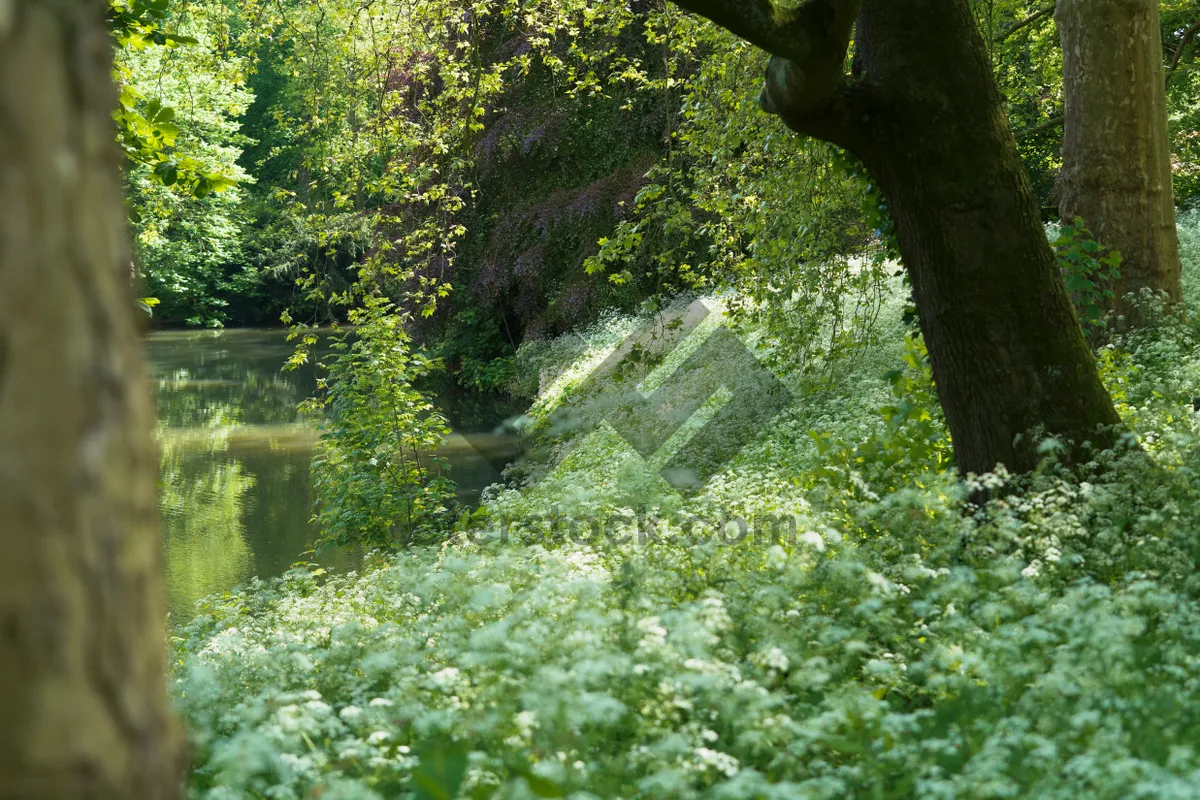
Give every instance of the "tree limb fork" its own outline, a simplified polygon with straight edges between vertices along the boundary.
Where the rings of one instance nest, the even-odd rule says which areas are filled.
[[[803,132],[810,132],[792,123],[816,114],[831,104],[844,77],[844,65],[853,27],[861,6],[861,0],[809,0],[792,9],[783,9],[770,0],[673,0],[678,6],[706,18],[772,55],[762,98],[764,109],[780,116],[792,127]]]

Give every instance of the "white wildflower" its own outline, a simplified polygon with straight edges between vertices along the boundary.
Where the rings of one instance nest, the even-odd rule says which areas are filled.
[[[529,710],[524,710],[515,715],[514,722],[521,737],[529,739],[534,731],[538,726],[537,716],[535,711]]]
[[[785,654],[778,648],[772,648],[763,655],[763,662],[765,666],[772,670],[779,672],[784,672],[788,670],[789,666],[789,660]]]
[[[320,700],[311,700],[304,705],[306,709],[315,716],[319,717],[323,717],[329,714],[332,710],[328,704]]]
[[[442,688],[449,688],[457,681],[460,671],[454,667],[447,667],[434,674],[431,677],[434,682]]]
[[[826,543],[824,537],[819,533],[815,531],[808,531],[801,535],[800,541],[814,548],[819,552],[824,552],[826,548]]]
[[[703,765],[710,767],[723,774],[727,777],[733,777],[739,770],[740,765],[737,759],[725,753],[702,747],[697,749],[696,753]]]

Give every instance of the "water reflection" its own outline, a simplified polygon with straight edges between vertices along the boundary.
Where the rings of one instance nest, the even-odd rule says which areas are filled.
[[[296,406],[316,385],[313,365],[288,373],[279,371],[293,350],[278,330],[158,331],[147,336],[145,344],[156,386],[161,457],[160,505],[170,606],[176,618],[189,616],[196,599],[234,587],[256,575],[265,578],[280,574],[310,550],[315,533],[309,521],[311,506],[309,464],[317,432],[297,419]],[[490,398],[446,396],[446,403],[457,432],[443,448],[464,503],[474,502],[483,488],[499,478],[497,469],[517,449],[511,437],[490,433],[495,424],[520,410],[511,403]],[[362,554],[332,550],[313,559],[338,571],[354,567]]]
[[[308,466],[316,433],[297,419],[296,404],[310,393],[316,382],[312,365],[286,374],[279,370],[293,349],[280,331],[160,331],[147,336],[146,347],[156,385],[160,449],[160,517],[164,540],[168,594],[173,616],[186,618],[197,599],[234,587],[256,575],[266,577],[281,574],[312,545]],[[329,566],[347,568],[357,562],[358,554],[332,552],[319,557]]]
[[[161,455],[159,502],[163,525],[164,541],[171,606],[173,610],[191,608],[195,602],[208,594],[244,581],[251,576],[253,553],[246,541],[242,513],[249,492],[255,484],[255,478],[236,460],[227,461],[186,455],[178,448],[165,447]]]

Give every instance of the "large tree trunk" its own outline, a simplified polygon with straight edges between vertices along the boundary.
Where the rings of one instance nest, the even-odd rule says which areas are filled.
[[[956,0],[866,0],[859,18],[856,56],[868,84],[863,123],[850,128],[849,146],[861,156],[888,196],[940,396],[952,435],[958,467],[965,472],[984,472],[998,463],[1023,471],[1038,463],[1037,433],[1109,443],[1096,429],[1119,421],[1099,377],[1043,229],[1036,200],[1022,164],[967,3]]]
[[[1035,199],[1002,108],[983,45],[965,0],[810,0],[789,14],[768,0],[675,0],[773,52],[763,103],[795,130],[830,141],[857,154],[886,193],[911,281],[935,378],[961,472],[982,473],[1000,463],[1021,472],[1037,465],[1039,435],[1056,435],[1066,441],[1109,444],[1118,418],[1100,379],[1042,227]],[[857,18],[854,78],[829,89],[828,69],[842,66],[854,13]],[[821,47],[836,36],[841,48]]]
[[[102,0],[5,0],[0,3],[0,798],[20,800],[173,798],[181,787],[181,743],[166,694],[161,542],[156,527],[152,410],[134,320],[124,216],[110,113],[116,97],[109,75],[110,51]]]
[[[1081,216],[1099,242],[1122,252],[1121,276],[1110,287],[1114,294],[1111,308],[1121,314],[1131,314],[1124,295],[1144,288],[1167,293],[1174,302],[1181,300],[1181,273],[1173,197],[1158,0],[1058,0],[1056,14],[1063,54],[1065,111],[1062,172],[1060,183],[1060,213],[1065,222]]]

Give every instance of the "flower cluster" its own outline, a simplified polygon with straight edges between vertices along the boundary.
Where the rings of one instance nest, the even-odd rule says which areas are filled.
[[[693,497],[679,497],[636,471],[635,458],[611,431],[596,430],[550,464],[532,490],[495,490],[470,525],[488,526],[563,505],[635,518],[651,505],[668,533],[688,515],[785,515],[796,521],[795,536],[762,547],[680,544],[675,537],[581,545],[532,533],[505,541],[416,548],[368,570],[319,583],[303,570],[230,597],[207,600],[178,638],[174,690],[193,734],[195,762],[189,789],[196,798],[569,797],[573,798],[1200,797],[1200,419],[1178,401],[1200,372],[1200,354],[1178,325],[1120,343],[1104,374],[1123,383],[1128,425],[1145,446],[1102,454],[1082,474],[1059,466],[1048,446],[1044,467],[1031,476],[937,474],[918,441],[873,409],[892,401],[897,384],[869,372],[904,355],[895,345],[879,349],[841,395],[805,396]],[[564,342],[525,354],[545,375],[542,410],[558,404],[631,326],[613,319],[581,347]],[[830,450],[802,432],[823,431],[856,456],[822,472]],[[967,499],[986,486],[996,499],[978,510]],[[887,469],[871,468],[871,453],[887,454]],[[923,398],[919,375],[901,385]]]

